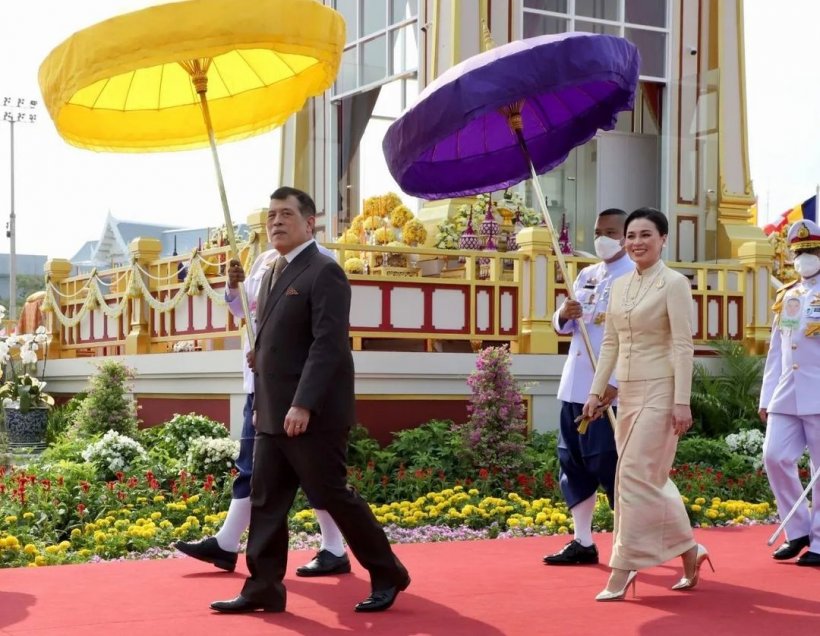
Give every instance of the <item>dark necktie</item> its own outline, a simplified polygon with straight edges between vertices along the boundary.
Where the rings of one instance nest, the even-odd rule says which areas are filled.
[[[275,262],[270,284],[270,289],[271,291],[287,265],[287,259],[283,256],[278,256]]]

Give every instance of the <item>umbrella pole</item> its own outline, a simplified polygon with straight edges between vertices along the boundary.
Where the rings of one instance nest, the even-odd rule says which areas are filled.
[[[227,235],[231,252],[231,258],[239,260],[240,258],[232,222],[218,154],[205,90],[197,89],[200,99],[204,121],[206,126],[212,156],[216,173],[217,180],[223,211]],[[255,344],[255,335],[251,323],[251,317],[247,295],[244,285],[238,285],[244,315],[248,341],[252,351]]]
[[[513,116],[508,115],[510,125],[516,136],[525,159],[529,166],[532,180],[545,222],[549,231],[553,249],[562,275],[567,287],[567,292],[570,299],[577,300],[574,290],[573,282],[569,275],[565,259],[558,243],[558,237],[553,224],[532,158],[527,147],[522,128],[520,116],[515,121]],[[578,323],[583,341],[594,372],[597,368],[597,358],[594,350],[584,321],[580,319]],[[608,407],[606,412],[611,425],[615,428],[615,415],[611,407]],[[579,426],[579,431],[584,433],[589,422],[583,419]]]

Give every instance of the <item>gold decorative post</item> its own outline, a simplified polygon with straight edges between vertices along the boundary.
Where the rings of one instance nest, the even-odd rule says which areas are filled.
[[[150,307],[145,299],[139,297],[131,299],[131,314],[130,329],[125,341],[125,354],[130,355],[150,353],[150,340],[151,336],[150,329],[151,322]],[[153,261],[159,258],[161,251],[161,243],[158,239],[150,238],[136,238],[129,245],[129,251],[134,262],[146,270]],[[156,286],[151,279],[144,275],[135,273],[135,275],[142,275],[147,288],[151,291],[155,290]]]
[[[741,245],[738,250],[738,259],[745,269],[745,290],[744,299],[748,306],[744,307],[744,342],[748,350],[753,353],[765,353],[770,336],[771,322],[771,307],[774,297],[771,276],[774,254],[774,249],[769,243],[758,241],[750,241]]]
[[[75,350],[63,350],[62,327],[54,311],[45,311],[46,330],[52,336],[48,346],[47,358],[75,357]],[[71,275],[72,265],[67,259],[51,259],[46,262],[44,269],[47,287],[50,283],[58,291],[61,283]],[[58,292],[54,290],[54,299],[58,304],[61,298]]]
[[[551,269],[549,259],[552,249],[550,233],[546,227],[526,227],[517,234],[518,251],[521,256],[522,296],[521,300],[522,334],[520,352],[525,353],[541,353],[554,354],[558,353],[558,339],[552,325],[552,316],[550,310],[550,295],[554,292],[551,288]]]

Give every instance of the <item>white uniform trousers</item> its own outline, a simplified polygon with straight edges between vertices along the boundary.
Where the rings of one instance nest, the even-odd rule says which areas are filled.
[[[778,512],[781,520],[789,513],[805,488],[800,481],[796,464],[808,448],[814,471],[820,466],[820,415],[800,416],[769,413],[763,450],[764,463],[770,485],[776,500]],[[809,536],[811,542],[809,550],[820,554],[820,478],[812,489],[811,500],[815,505],[809,506],[808,500],[803,503],[785,527],[786,536],[790,540],[805,536]]]

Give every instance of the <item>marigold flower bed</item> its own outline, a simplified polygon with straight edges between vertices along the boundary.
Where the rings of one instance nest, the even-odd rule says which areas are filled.
[[[215,533],[224,518],[230,496],[230,479],[218,483],[211,475],[202,480],[183,472],[164,487],[150,470],[142,476],[117,474],[117,479],[108,482],[90,481],[74,474],[56,477],[39,477],[22,469],[9,471],[0,467],[0,567],[39,566],[127,558],[158,558],[173,554],[171,544],[178,539],[192,540]],[[477,489],[456,485],[409,500],[370,505],[392,542],[444,541],[551,534],[572,533],[572,518],[563,502],[547,498],[526,498],[512,491],[505,497],[488,496]],[[706,496],[684,499],[694,524],[707,526],[773,521],[773,510],[770,503],[752,503]],[[315,515],[311,509],[296,510],[291,517],[291,545],[295,548],[315,547],[319,545]],[[605,496],[600,495],[594,520],[597,530],[610,530],[612,521]]]

